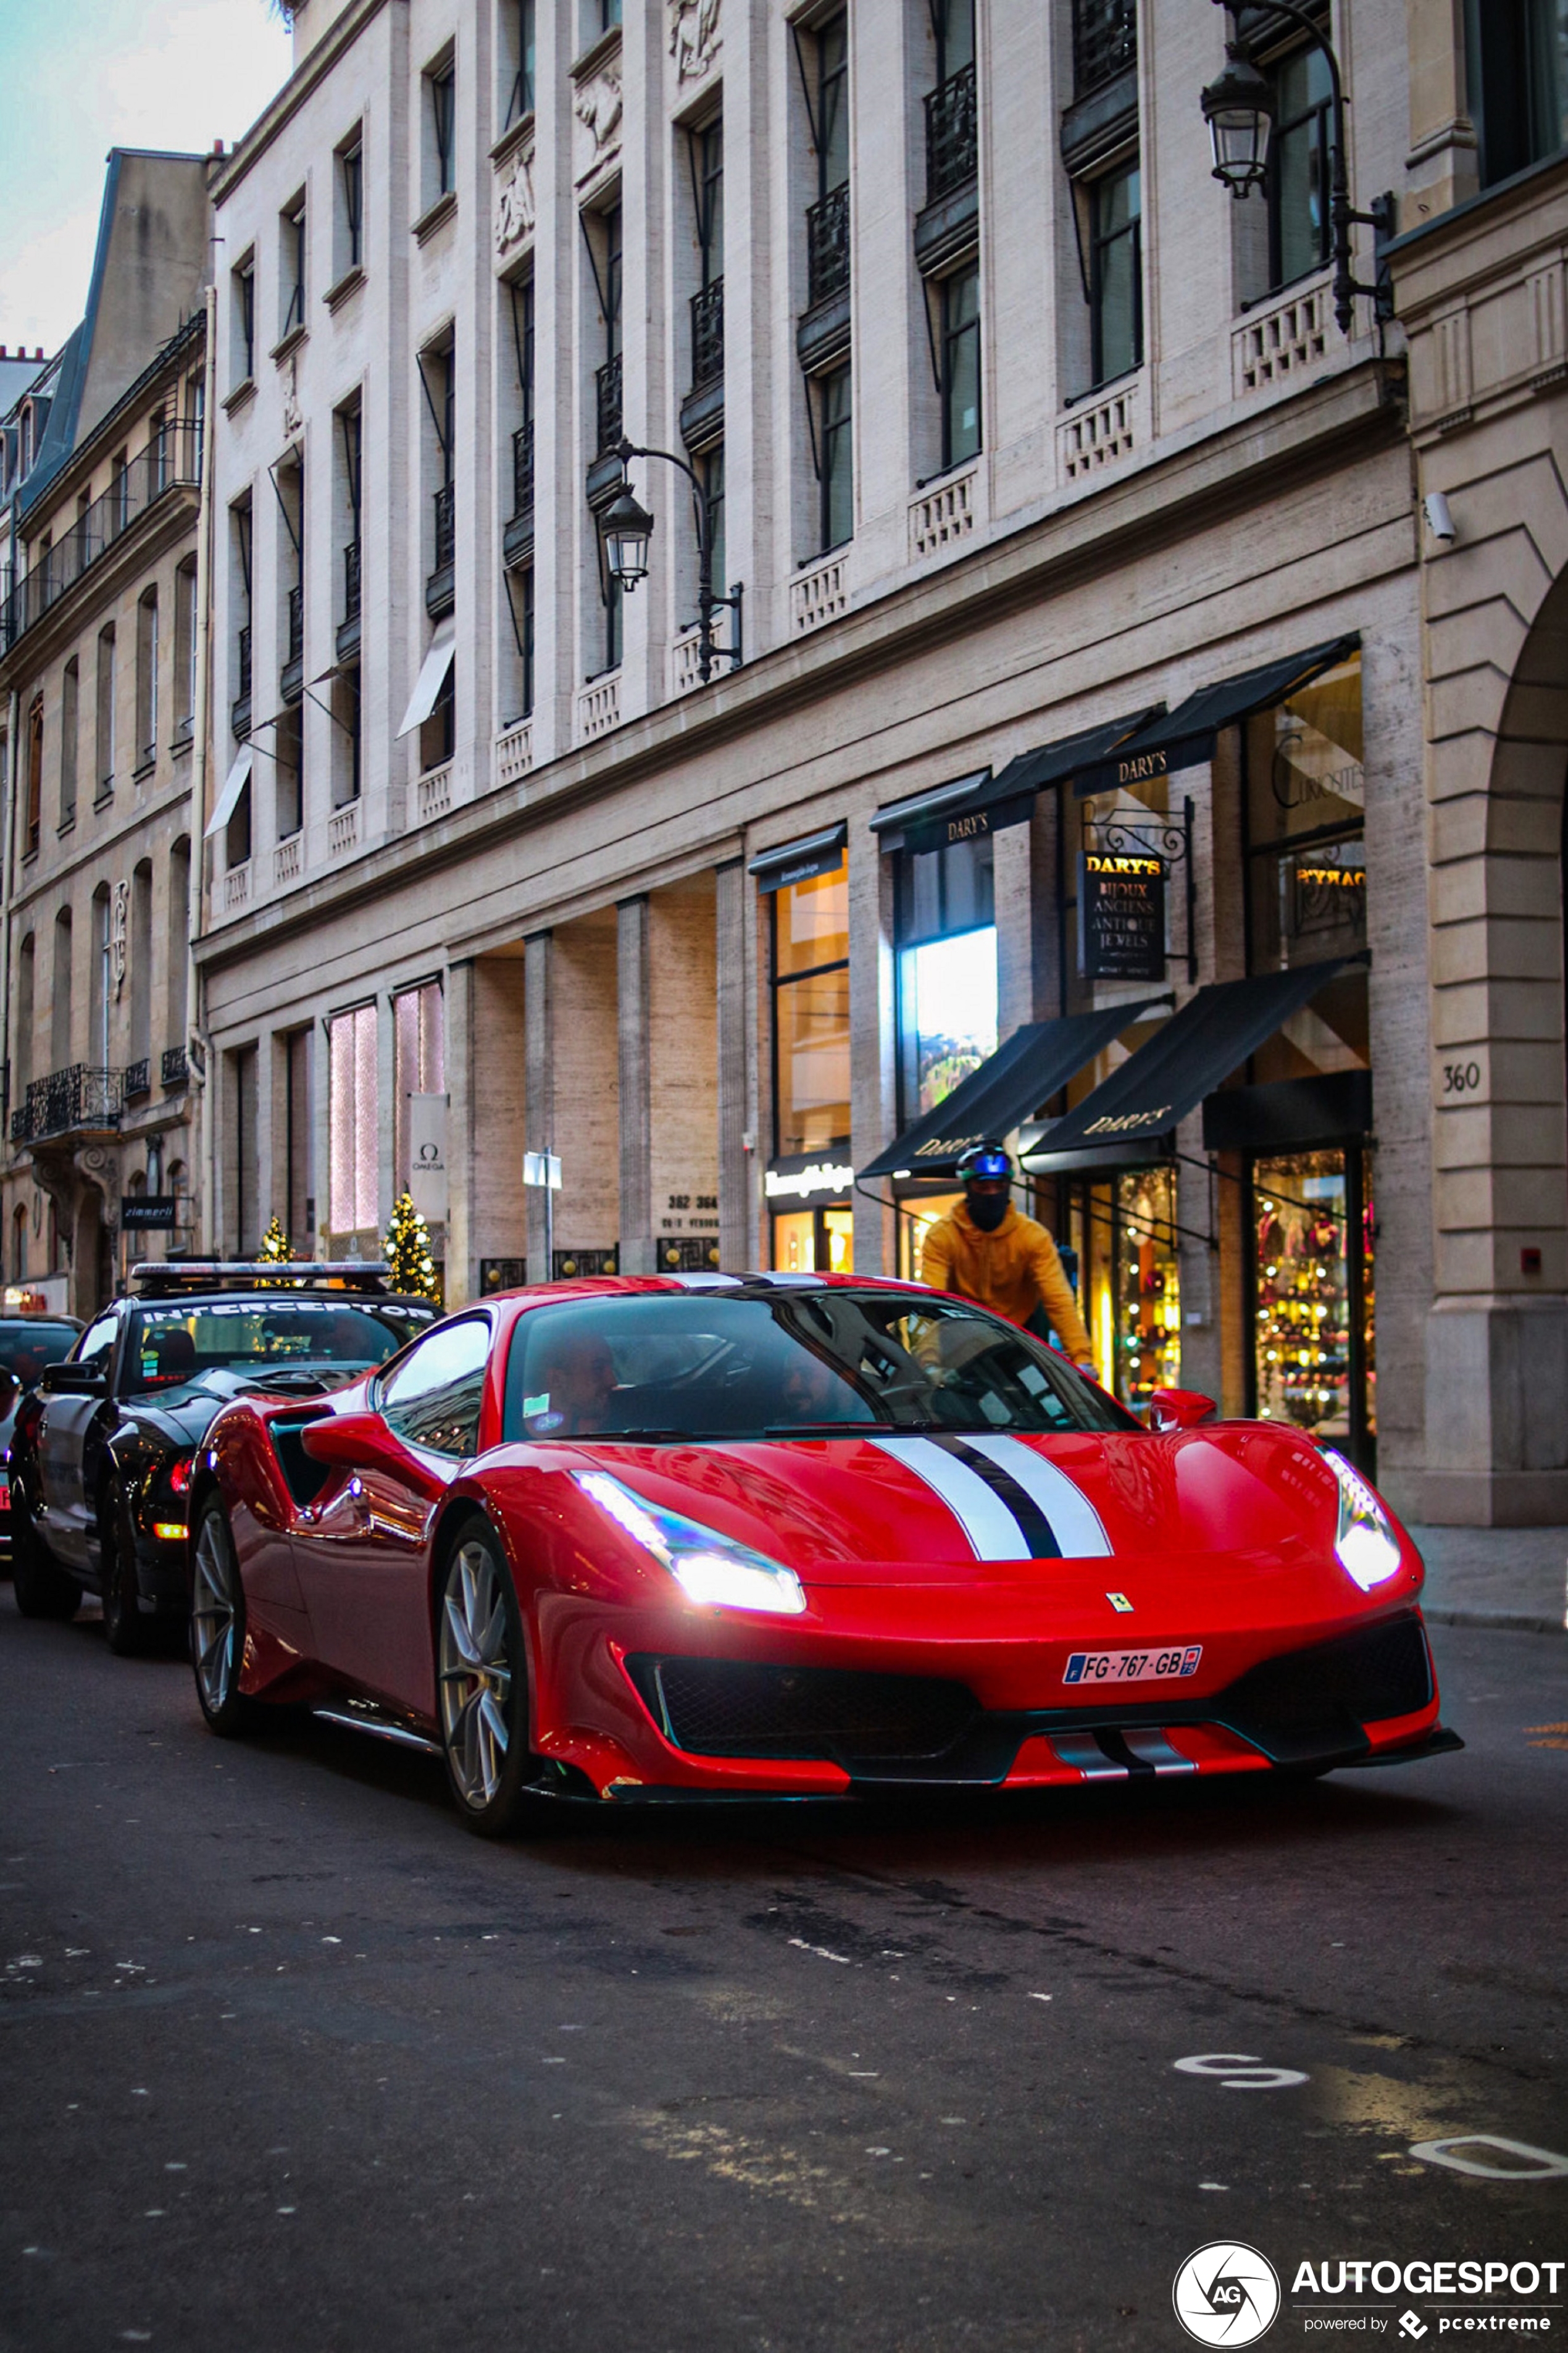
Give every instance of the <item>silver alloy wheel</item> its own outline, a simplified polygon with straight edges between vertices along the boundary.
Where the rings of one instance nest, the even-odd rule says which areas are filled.
[[[209,1713],[219,1715],[230,1697],[237,1667],[237,1611],[233,1553],[219,1513],[210,1510],[204,1517],[195,1549],[195,1582],[192,1616],[195,1639],[195,1672]]]
[[[453,1779],[464,1802],[478,1811],[494,1800],[506,1766],[510,1736],[508,1721],[512,1673],[502,1572],[487,1545],[472,1538],[458,1547],[448,1567],[442,1605],[438,1662],[442,1730]]]

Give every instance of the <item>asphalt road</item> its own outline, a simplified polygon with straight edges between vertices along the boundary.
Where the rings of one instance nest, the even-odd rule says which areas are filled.
[[[1470,1743],[1463,1756],[1307,1786],[1179,1786],[919,1809],[592,1819],[544,1845],[486,1847],[450,1815],[437,1763],[307,1722],[225,1746],[203,1729],[183,1661],[115,1662],[97,1623],[25,1625],[0,1586],[0,2345],[9,2353],[72,2353],[145,2342],[164,2353],[382,2353],[635,2347],[647,2353],[1146,2353],[1190,2345],[1172,2311],[1173,2275],[1194,2249],[1233,2237],[1273,2262],[1284,2298],[1267,2346],[1337,2342],[1447,2340],[1456,2317],[1536,2314],[1568,2330],[1568,2284],[1479,2297],[1296,2290],[1300,2263],[1568,2260],[1568,2169],[1497,2181],[1409,2155],[1413,2144],[1478,2133],[1568,2152],[1563,2002],[1568,1879],[1568,1640],[1437,1629],[1446,1714]],[[1257,2062],[1266,2079],[1240,2086],[1175,2063],[1217,2055]],[[1461,2158],[1542,2173],[1539,2162],[1471,2141]]]

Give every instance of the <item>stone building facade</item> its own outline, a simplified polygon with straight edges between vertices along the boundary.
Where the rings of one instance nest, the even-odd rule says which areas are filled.
[[[622,15],[614,0],[303,0],[292,78],[216,177],[218,434],[214,488],[214,761],[198,965],[213,1075],[212,1240],[249,1249],[275,1209],[299,1248],[369,1250],[405,1181],[422,1184],[452,1303],[545,1271],[545,1200],[521,1185],[523,1150],[558,1153],[553,1273],[758,1263],[906,1269],[952,1182],[941,1102],[1003,1049],[1024,1069],[987,1106],[1026,1154],[1037,1204],[1069,1247],[1104,1377],[1133,1401],[1174,1378],[1349,1445],[1408,1511],[1488,1517],[1511,1506],[1434,1468],[1458,1411],[1443,1321],[1452,1261],[1432,1209],[1441,908],[1427,891],[1429,618],[1401,331],[1359,301],[1348,337],[1334,325],[1322,223],[1326,90],[1310,47],[1247,11],[1279,98],[1279,160],[1268,196],[1236,206],[1215,184],[1197,98],[1225,54],[1219,8],[1099,0],[1026,9],[928,0],[664,0]],[[1350,86],[1352,191],[1442,209],[1463,133],[1415,127],[1464,63],[1432,64],[1421,20],[1337,4],[1323,13]],[[647,578],[629,595],[609,582],[596,521],[622,483],[621,434],[690,465],[729,589],[720,638],[745,659],[698,679],[693,497],[675,467],[636,456],[628,478],[656,521]],[[1533,1241],[1560,1301],[1561,1199]]]
[[[207,250],[206,158],[112,153],[86,317],[27,396],[35,409],[10,489],[16,562],[0,611],[0,680],[11,748],[4,833],[5,906],[0,939],[8,1083],[0,1186],[5,1279],[86,1318],[121,1283],[131,1261],[195,1241],[199,1208],[187,1038],[193,789],[205,720],[197,692],[203,633],[197,524],[203,464]],[[129,1232],[125,1224],[153,1214],[144,1198],[175,1201],[174,1226]]]

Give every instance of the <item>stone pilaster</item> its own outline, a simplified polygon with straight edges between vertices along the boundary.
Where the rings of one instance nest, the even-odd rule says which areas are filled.
[[[647,1274],[655,1271],[651,1183],[651,1103],[649,903],[645,894],[619,902],[616,910],[617,1042],[619,1107],[619,1264],[623,1274]]]
[[[751,1262],[749,1204],[752,1162],[746,1152],[749,1015],[751,996],[746,952],[745,903],[749,886],[742,860],[735,860],[718,867],[716,874],[717,1054],[720,1246],[721,1266],[727,1271],[744,1271]]]
[[[524,944],[525,1130],[532,1149],[554,1150],[554,1070],[553,934],[547,931],[531,935]],[[542,1190],[531,1189],[526,1196],[525,1222],[529,1277],[534,1281],[550,1281],[552,1270],[547,1263],[545,1199]]]

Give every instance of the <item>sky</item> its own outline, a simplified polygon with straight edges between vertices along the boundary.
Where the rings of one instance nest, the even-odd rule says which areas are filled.
[[[0,344],[56,351],[85,308],[108,152],[114,145],[205,153],[220,136],[231,145],[260,111],[289,70],[289,37],[262,0],[47,0],[44,5],[0,0],[0,217],[8,225],[0,247]]]

